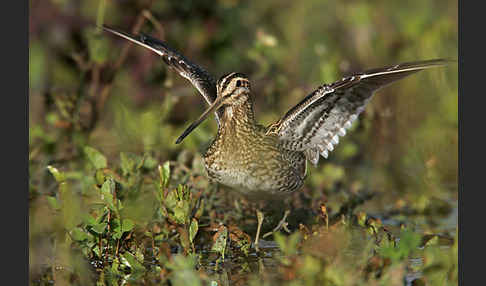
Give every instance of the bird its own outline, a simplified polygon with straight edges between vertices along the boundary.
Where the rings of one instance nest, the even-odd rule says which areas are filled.
[[[175,143],[179,144],[210,115],[214,114],[218,126],[217,134],[204,155],[204,163],[208,176],[211,180],[239,191],[249,197],[258,199],[271,197],[276,198],[297,191],[303,187],[307,172],[307,162],[317,167],[320,157],[327,159],[336,146],[371,100],[376,91],[396,81],[423,70],[447,65],[452,60],[444,59],[437,59],[409,62],[366,70],[343,78],[330,84],[323,84],[309,94],[287,112],[277,121],[267,126],[258,124],[254,115],[251,85],[248,76],[239,72],[231,72],[221,76],[218,80],[202,67],[194,63],[160,40],[145,34],[134,35],[102,25],[104,30],[157,53],[167,65],[189,81],[197,89],[209,106],[177,139]],[[258,223],[254,246],[258,250],[260,232],[264,213],[258,208],[257,213]],[[289,214],[286,210],[283,220]]]

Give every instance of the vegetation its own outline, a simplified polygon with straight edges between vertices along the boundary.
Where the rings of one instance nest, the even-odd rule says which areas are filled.
[[[317,86],[334,81],[353,72],[407,61],[437,58],[457,58],[457,1],[333,1],[248,1],[230,0],[208,1],[93,1],[30,1],[29,108],[29,264],[31,285],[421,285],[457,285],[458,105],[456,65],[422,72],[381,90],[333,152],[315,168],[309,165],[306,187],[288,197],[290,234],[283,232],[264,237],[258,254],[251,246],[256,230],[256,213],[252,204],[224,187],[208,181],[201,157],[216,131],[215,120],[208,120],[179,145],[173,143],[190,121],[198,116],[205,104],[194,88],[172,71],[155,54],[100,31],[96,26],[103,23],[127,31],[147,33],[165,41],[218,76],[230,71],[245,72],[251,79],[257,119],[263,124],[270,124]],[[284,213],[269,211],[262,232],[272,231]]]

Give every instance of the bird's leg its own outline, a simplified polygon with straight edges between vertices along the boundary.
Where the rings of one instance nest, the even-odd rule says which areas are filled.
[[[259,249],[258,245],[259,243],[259,238],[260,232],[264,217],[264,215],[258,208],[257,210],[257,218],[258,222],[257,231],[254,244],[255,245],[255,249],[258,253]]]
[[[286,221],[287,216],[290,214],[290,210],[286,210],[282,219],[278,224],[272,231],[265,234],[264,234],[262,238],[264,238],[272,234],[273,234],[283,228],[287,233],[290,233],[290,231],[287,227],[288,223]]]

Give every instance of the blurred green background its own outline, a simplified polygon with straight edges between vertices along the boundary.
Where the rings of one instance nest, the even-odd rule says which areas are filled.
[[[203,0],[155,1],[46,0],[29,2],[29,140],[30,268],[32,277],[43,277],[45,258],[59,253],[52,246],[53,234],[66,230],[66,212],[62,221],[57,220],[58,214],[47,208],[49,196],[61,200],[59,184],[46,166],[52,166],[63,172],[70,184],[74,202],[84,201],[96,179],[94,170],[87,160],[85,146],[95,147],[106,157],[109,169],[120,174],[121,152],[146,158],[138,191],[143,189],[144,178],[158,175],[156,166],[169,160],[180,162],[188,168],[204,174],[198,162],[216,132],[215,120],[208,120],[179,145],[173,144],[184,128],[204,110],[205,103],[192,86],[163,63],[154,53],[96,29],[96,25],[105,24],[129,32],[142,32],[163,40],[192,60],[203,66],[215,76],[234,71],[243,72],[250,77],[257,120],[266,125],[278,120],[286,111],[323,83],[330,83],[354,72],[409,61],[439,58],[457,59],[458,44],[457,1],[394,1],[386,0],[364,1],[276,1]],[[379,91],[353,128],[326,160],[321,160],[317,168],[311,166],[303,193],[313,202],[303,207],[311,209],[317,201],[322,201],[335,212],[351,196],[363,190],[377,194],[355,210],[383,217],[397,209],[407,209],[423,215],[398,219],[419,227],[422,233],[447,233],[453,236],[457,233],[458,157],[458,72],[456,63],[446,67],[421,72]],[[146,207],[142,196],[133,200],[133,209]],[[72,226],[80,223],[75,218]]]

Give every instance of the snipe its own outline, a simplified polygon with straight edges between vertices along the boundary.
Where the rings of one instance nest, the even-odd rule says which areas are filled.
[[[306,176],[306,162],[309,161],[316,166],[321,156],[326,158],[339,142],[339,137],[345,135],[347,130],[358,117],[372,97],[374,92],[388,84],[424,69],[445,65],[449,61],[442,59],[412,62],[374,69],[347,77],[333,83],[320,86],[287,112],[281,119],[267,127],[257,124],[254,118],[249,79],[243,74],[234,72],[223,76],[217,81],[205,70],[157,39],[144,35],[133,36],[104,26],[105,30],[149,49],[161,56],[165,63],[174,69],[182,76],[190,81],[210,106],[195,122],[191,124],[177,140],[177,145],[209,115],[214,113],[218,124],[217,135],[204,156],[206,170],[210,178],[217,182],[233,188],[245,194],[255,196],[274,196],[295,191],[301,188]],[[255,243],[257,250],[259,235],[263,214],[258,211],[259,223]]]

